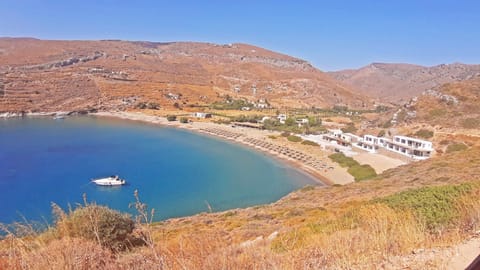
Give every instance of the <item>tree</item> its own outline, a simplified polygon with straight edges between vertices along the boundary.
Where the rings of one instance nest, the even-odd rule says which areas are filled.
[[[285,120],[285,125],[290,126],[296,125],[295,124],[295,119],[290,117]]]

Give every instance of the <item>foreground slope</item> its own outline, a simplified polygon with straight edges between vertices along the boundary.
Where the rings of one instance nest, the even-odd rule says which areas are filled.
[[[101,41],[54,41],[23,38],[0,38],[0,111],[39,111],[125,108],[143,102],[155,103],[165,107],[177,107],[204,105],[222,99],[227,95],[252,100],[266,99],[276,107],[330,107],[337,104],[358,108],[368,106],[368,99],[354,93],[349,89],[302,60],[246,44],[234,44],[220,45],[205,43],[183,42],[159,43],[155,42]]]
[[[444,64],[430,67],[408,64],[373,63],[359,69],[337,71],[327,73],[334,78],[356,89],[362,93],[370,96],[379,98],[386,101],[398,103],[402,103],[426,90],[439,86],[446,83],[471,79],[480,74],[480,65],[468,65],[459,63],[449,64]]]

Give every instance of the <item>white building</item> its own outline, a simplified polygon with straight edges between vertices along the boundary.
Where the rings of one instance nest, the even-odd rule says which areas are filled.
[[[296,119],[296,122],[298,125],[300,127],[304,125],[309,123],[309,119],[307,118],[302,118],[300,119]]]
[[[287,115],[285,114],[279,114],[277,117],[278,121],[282,124],[285,124],[286,118],[287,120]]]
[[[211,113],[198,112],[194,112],[196,113],[193,113],[193,117],[200,118],[210,118],[212,117]]]
[[[339,129],[329,129],[327,134],[323,135],[323,139],[330,142],[335,142],[339,145],[345,146],[349,146],[361,139],[359,137],[353,134],[349,133],[343,133],[343,131]]]
[[[369,135],[365,135],[361,140],[357,142],[354,146],[373,153],[377,152],[380,147],[390,151],[404,155],[418,160],[422,160],[426,159],[430,157],[433,150],[433,145],[431,142],[419,139],[409,137],[405,136],[395,136],[391,139]]]

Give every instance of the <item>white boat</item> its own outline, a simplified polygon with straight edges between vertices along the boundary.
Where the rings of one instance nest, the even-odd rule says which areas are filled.
[[[92,179],[92,182],[100,186],[120,186],[126,184],[126,181],[123,179],[119,178],[118,174],[113,176],[111,176],[104,178]]]
[[[58,120],[65,119],[66,116],[64,115],[56,115],[52,118],[55,120]]]

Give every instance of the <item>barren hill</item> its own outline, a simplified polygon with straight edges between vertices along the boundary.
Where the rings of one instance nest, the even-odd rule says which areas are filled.
[[[439,66],[428,67],[406,64],[373,63],[369,65],[355,70],[345,70],[328,73],[334,78],[356,89],[362,93],[373,97],[377,97],[385,101],[398,103],[402,103],[419,94],[424,91],[446,83],[457,81],[467,80],[480,74],[480,65],[469,65],[458,63],[437,65]]]
[[[135,42],[111,40],[97,41],[54,41],[25,38],[0,38],[0,111],[39,111],[126,108],[142,102],[156,103],[163,107],[183,107],[207,104],[222,99],[227,95],[251,100],[266,99],[275,106],[304,107],[329,107],[339,104],[357,108],[367,106],[369,99],[354,93],[349,89],[315,68],[305,61],[257,47],[245,44],[233,44],[221,45],[205,43],[183,42],[162,43],[152,42]]]
[[[425,123],[431,125],[436,125],[458,129],[480,129],[480,76],[474,79],[458,82],[445,84],[436,88],[425,91],[419,96],[414,98],[403,107],[407,112],[407,119],[409,115],[414,122]]]

